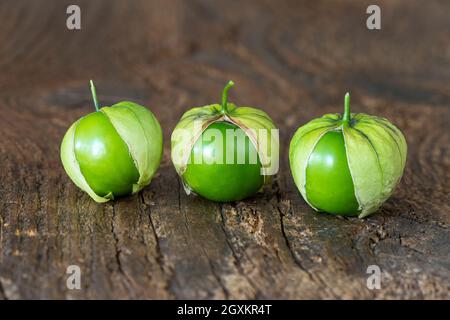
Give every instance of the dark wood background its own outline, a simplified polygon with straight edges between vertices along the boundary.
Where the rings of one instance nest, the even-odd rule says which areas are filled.
[[[450,26],[448,1],[376,1],[382,7],[382,31],[366,30],[366,8],[372,1],[300,1],[294,0],[216,1],[0,1],[0,298],[296,298],[450,298],[450,231],[450,146]],[[352,110],[387,117],[405,133],[409,147],[406,171],[397,191],[378,213],[364,220],[339,218],[312,212],[295,189],[288,165],[288,143],[297,127],[326,112],[342,112],[345,91],[352,91]],[[277,181],[264,193],[244,201],[224,205],[185,195],[170,160],[170,134],[180,117],[189,107],[218,102],[223,85],[230,78],[237,83],[231,94],[232,102],[259,107],[268,112],[282,131],[281,166]],[[106,106],[127,98],[147,106],[158,116],[164,131],[164,158],[157,176],[142,193],[101,205],[76,188],[63,171],[59,157],[60,140],[71,123],[93,109],[87,80],[95,79],[101,103]],[[82,31],[66,30],[66,6],[78,2],[82,11]],[[381,267],[383,275],[380,291],[366,288],[366,268],[373,263]],[[79,264],[82,272],[82,290],[66,289],[66,267]]]

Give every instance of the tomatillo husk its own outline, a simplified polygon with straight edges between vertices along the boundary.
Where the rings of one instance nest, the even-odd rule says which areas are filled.
[[[289,155],[291,171],[296,185],[305,201],[315,210],[340,215],[365,217],[378,210],[381,205],[390,197],[401,178],[404,170],[407,154],[407,146],[405,138],[399,129],[386,119],[361,113],[351,114],[349,105],[350,97],[347,92],[345,99],[345,114],[327,114],[311,121],[298,129],[291,140]]]
[[[97,202],[106,202],[116,197],[136,193],[149,184],[160,164],[163,149],[162,140],[162,131],[159,123],[155,116],[146,108],[135,103],[126,101],[120,102],[110,107],[99,108],[94,85],[91,80],[91,87],[96,111],[81,118],[71,125],[64,137],[61,146],[61,158],[65,171],[75,184]]]
[[[253,195],[269,183],[278,170],[279,134],[271,118],[264,112],[258,109],[250,107],[237,107],[233,104],[228,102],[228,91],[234,84],[231,80],[224,89],[222,96],[222,105],[214,104],[191,109],[184,114],[174,130],[171,137],[172,161],[178,174],[181,178],[186,193],[198,194],[210,200],[221,202],[237,201]],[[231,134],[227,135],[228,130]]]

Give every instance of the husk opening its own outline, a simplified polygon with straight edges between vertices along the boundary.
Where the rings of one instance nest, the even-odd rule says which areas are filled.
[[[262,111],[251,107],[241,107],[237,108],[234,104],[228,102],[228,114],[220,114],[221,106],[216,104],[191,109],[184,114],[172,134],[171,140],[172,152],[171,154],[173,163],[177,172],[182,179],[186,192],[191,193],[192,191],[190,187],[183,182],[183,174],[187,166],[192,148],[202,134],[211,124],[221,121],[227,121],[241,128],[249,138],[256,150],[262,164],[267,159],[267,155],[262,152],[261,146],[263,143],[259,137],[254,132],[255,129],[277,129],[268,115]],[[267,173],[266,169],[262,167],[264,178],[264,185],[269,183],[272,175]],[[278,161],[278,151],[279,145],[278,140],[274,147],[270,144],[274,148],[270,152],[276,153],[276,161]],[[264,121],[258,125],[252,122],[253,118],[258,118],[258,121]]]
[[[74,145],[75,133],[77,125],[79,120],[74,123],[71,126],[64,136],[61,146],[61,158],[63,166],[66,172],[71,179],[80,189],[84,191],[95,201],[99,203],[103,203],[108,201],[114,198],[112,194],[102,197],[96,194],[91,188],[85,179],[82,173],[76,158]]]

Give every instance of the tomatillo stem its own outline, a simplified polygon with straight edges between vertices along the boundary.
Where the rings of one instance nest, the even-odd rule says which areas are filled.
[[[227,107],[228,101],[228,92],[231,87],[234,86],[234,82],[230,80],[226,85],[223,90],[222,97],[222,103],[221,108],[222,106],[221,112],[224,114],[228,114],[228,105]]]
[[[92,80],[90,80],[90,87],[94,103],[94,104],[96,111],[99,111],[99,106],[96,90],[95,86]]]
[[[351,117],[350,108],[350,94],[347,92],[345,95],[345,104],[344,102],[345,108],[343,118],[343,124],[348,125],[350,122],[350,115]]]

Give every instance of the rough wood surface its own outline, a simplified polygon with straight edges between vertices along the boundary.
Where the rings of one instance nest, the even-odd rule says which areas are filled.
[[[366,30],[366,8],[372,1],[196,1],[0,1],[0,298],[290,298],[450,298],[450,198],[450,30],[448,1],[382,1],[382,31]],[[343,93],[352,91],[353,110],[388,117],[404,132],[410,145],[406,170],[400,186],[379,213],[364,220],[339,218],[315,213],[303,202],[292,181],[287,162],[289,140],[297,127],[326,112],[340,112],[343,107]],[[277,180],[266,192],[246,201],[221,205],[185,195],[170,161],[169,138],[176,123],[187,108],[218,101],[222,87],[229,78],[237,82],[230,99],[237,103],[260,107],[271,115],[282,131],[281,168]],[[157,177],[141,194],[100,205],[76,188],[63,171],[59,157],[59,144],[69,124],[93,109],[87,84],[89,79],[95,79],[102,104],[107,105],[127,98],[148,106],[158,116],[164,131],[164,158]],[[68,31],[65,25],[67,5],[77,2],[82,8],[82,31]],[[375,263],[384,272],[380,291],[366,288],[366,268]],[[66,289],[66,267],[79,264],[82,272],[82,290]]]

